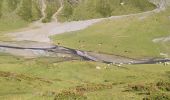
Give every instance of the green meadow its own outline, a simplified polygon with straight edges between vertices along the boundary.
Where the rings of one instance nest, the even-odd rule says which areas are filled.
[[[122,18],[114,20],[106,20],[89,27],[86,29],[78,31],[66,33],[58,35],[53,36],[52,38],[56,44],[59,43],[63,46],[82,50],[109,54],[113,54],[125,56],[135,58],[156,57],[160,57],[160,53],[165,51],[165,47],[169,47],[168,46],[168,43],[164,43],[162,44],[167,45],[167,46],[161,46],[163,45],[159,43],[157,44],[152,41],[153,39],[166,36],[169,36],[170,31],[169,26],[170,28],[170,22],[169,15],[170,17],[169,9],[160,13],[151,15],[152,16],[136,17],[132,16],[130,17]],[[166,51],[169,53],[168,49]]]
[[[170,100],[170,65],[158,64],[127,65],[118,66],[116,65],[102,63],[89,61],[74,60],[70,61],[64,61],[60,58],[41,57],[37,58],[27,58],[0,53],[0,100]],[[170,46],[168,42],[153,43],[152,39],[169,36],[170,30],[170,9],[147,16],[137,17],[139,16],[132,16],[113,20],[109,19],[95,24],[83,30],[56,35],[51,37],[54,43],[70,48],[101,53],[117,55],[135,58],[140,58],[161,57],[160,53],[170,53]],[[64,7],[61,13],[56,17],[61,21],[83,20],[88,19],[95,18],[108,17],[114,15],[121,15],[133,13],[137,13],[154,9],[156,7],[146,0],[108,0],[101,4],[102,0],[84,0],[81,2],[76,3],[76,0],[64,0]],[[42,16],[40,11],[40,7],[37,0],[0,0],[0,41],[9,41],[10,37],[5,37],[4,34],[27,26],[34,21],[39,20]],[[53,15],[59,7],[58,0],[47,0],[46,18],[42,22],[50,22]],[[111,5],[112,2],[116,5]],[[125,4],[119,4],[123,2]]]
[[[119,67],[112,65],[108,66],[107,64],[93,62],[83,61],[77,61],[57,62],[57,60],[52,60],[45,58],[28,59],[19,57],[12,56],[5,54],[0,54],[0,89],[1,87],[0,95],[0,99],[5,100],[104,100],[102,99],[109,100],[141,100],[144,98],[152,98],[148,100],[169,100],[167,99],[151,99],[157,97],[157,95],[160,97],[165,95],[169,99],[169,88],[170,84],[169,80],[170,72],[170,66],[163,66],[162,64],[154,65],[126,65]],[[96,69],[96,67],[100,67],[102,69]],[[150,93],[149,95],[146,93]]]

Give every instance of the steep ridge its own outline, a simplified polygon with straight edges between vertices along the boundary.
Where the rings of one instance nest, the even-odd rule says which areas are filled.
[[[144,12],[145,11],[154,9],[155,6],[151,3],[146,0],[64,0],[64,6],[62,11],[58,16],[59,20],[62,21],[71,21],[76,20],[74,21],[83,20],[98,18],[108,17],[112,16],[129,14],[134,13]]]
[[[141,12],[148,10],[154,9],[154,6],[145,0],[142,0],[142,2],[138,0],[130,0],[126,1],[118,0],[108,0],[104,2],[103,1],[103,0],[59,0],[12,0],[1,0],[0,3],[0,15],[3,15],[8,14],[12,12],[16,12],[14,14],[20,17],[21,17],[21,19],[28,21],[33,21],[40,20],[40,19],[44,22],[50,22],[51,20],[51,18],[56,20],[57,15],[59,19],[62,18],[68,18],[65,20],[70,20],[70,19],[74,20],[79,20],[79,18],[77,19],[76,16],[80,16],[81,17],[84,19],[89,19],[103,17],[107,17],[112,15],[116,15],[132,13]],[[60,13],[55,12],[60,8]],[[83,7],[90,8],[88,9],[82,10],[85,8]],[[107,6],[110,8],[105,8]],[[121,9],[121,13],[117,13],[120,12]],[[87,18],[83,18],[84,17],[88,17]],[[125,10],[130,9],[127,11]],[[87,12],[90,11],[90,13]],[[84,14],[84,15],[81,14],[85,13]],[[120,4],[122,3],[123,5]],[[106,12],[109,11],[111,12]],[[92,16],[94,17],[89,17]]]

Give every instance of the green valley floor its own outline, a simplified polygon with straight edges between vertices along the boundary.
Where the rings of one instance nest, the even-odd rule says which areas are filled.
[[[115,55],[128,58],[136,59],[140,59],[169,58],[170,52],[170,7],[165,10],[158,8],[155,10],[137,14],[131,14],[128,16],[119,16],[111,18],[98,19],[83,21],[68,22],[60,23],[56,22],[54,15],[54,21],[45,24],[38,21],[38,26],[35,27],[29,26],[32,21],[26,21],[16,13],[11,17],[2,17],[0,20],[0,40],[9,42],[5,46],[0,44],[0,100],[170,100],[170,66],[169,62],[153,64],[116,64],[110,63],[110,64],[92,61],[79,60],[79,59],[64,61],[56,57],[42,57],[28,58],[20,56],[16,56],[4,53],[8,45],[21,46],[27,48],[20,50],[30,51],[27,49],[36,46],[41,48],[42,45],[38,45],[38,42],[46,46],[44,42],[48,43],[47,47],[53,44],[83,51],[89,51],[93,53]],[[47,10],[43,10],[44,13],[51,9],[55,12],[50,12],[48,14],[47,18],[43,17],[39,15],[39,11],[37,8],[34,13],[38,19],[45,18],[44,22],[49,22],[53,13],[60,13],[68,10],[71,5],[65,5],[56,12],[57,8],[50,8],[47,4]],[[84,6],[80,3],[82,5],[76,6],[74,10],[76,11],[69,16],[69,20],[79,20],[78,15],[81,14],[83,9],[77,10],[80,7],[85,8],[91,5]],[[130,7],[126,10],[131,11],[131,6],[136,8],[133,12],[140,12],[148,10],[148,9],[141,9],[135,7],[137,3],[131,4],[130,3],[126,6]],[[150,10],[154,8],[153,4],[149,3],[145,3],[152,6],[149,9]],[[95,18],[102,17],[102,16],[95,13]],[[2,8],[5,9],[7,2],[5,1]],[[66,16],[59,16],[64,21]],[[9,41],[19,41],[12,44]],[[89,0],[86,4],[93,2]],[[14,49],[21,49],[21,47],[17,47]],[[46,49],[47,52],[53,49]],[[50,6],[54,3],[49,2]],[[15,52],[10,49],[9,52]],[[94,10],[93,6],[90,10]],[[115,15],[113,11],[111,15]],[[82,18],[86,20],[90,18]],[[87,15],[92,14],[87,12]],[[121,11],[124,9],[120,7]],[[134,0],[128,0],[131,2]],[[9,15],[9,12],[5,14]],[[63,58],[67,58],[64,55]],[[146,5],[141,5],[142,7]],[[139,2],[138,0],[134,1]],[[119,2],[117,6],[119,6]],[[106,0],[111,1],[113,0]]]
[[[111,20],[106,20],[89,27],[86,29],[78,31],[70,32],[53,36],[52,38],[56,44],[60,44],[63,46],[67,47],[81,50],[90,51],[101,53],[112,54],[124,56],[134,58],[138,58],[157,57],[161,57],[160,53],[167,53],[167,56],[170,52],[169,51],[168,41],[161,41],[154,43],[153,39],[164,37],[168,37],[170,32],[170,17],[169,19],[170,13],[170,9],[167,9],[167,10],[157,14],[154,14],[150,16],[145,15],[143,16],[132,16],[115,20],[109,19]]]
[[[48,58],[25,59],[20,57],[16,57],[5,54],[0,54],[0,89],[1,87],[0,96],[0,100],[104,100],[102,99],[109,100],[141,100],[144,98],[149,98],[146,100],[169,100],[170,96],[169,92],[170,90],[170,66],[164,66],[163,64],[147,65],[124,65],[120,67],[113,65],[109,65],[101,63],[84,61],[79,61],[57,62],[56,60],[52,60]]]

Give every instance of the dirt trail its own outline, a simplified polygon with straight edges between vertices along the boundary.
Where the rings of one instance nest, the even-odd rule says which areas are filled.
[[[46,14],[45,11],[47,6],[45,2],[47,1],[45,0],[40,0],[41,8],[41,12],[42,16],[39,20],[32,23],[32,25],[31,23],[29,27],[25,28],[22,30],[20,31],[23,31],[35,28],[43,26],[42,20],[46,18]]]
[[[57,20],[57,15],[62,11],[63,7],[63,0],[59,0],[60,2],[60,7],[57,12],[53,14],[52,18],[52,22],[53,21],[59,22]]]
[[[155,43],[166,42],[170,41],[170,36],[166,36],[168,37],[162,37],[153,39],[154,44]]]
[[[40,20],[42,23],[42,20],[46,18],[46,12],[45,14],[46,7],[47,7],[45,2],[47,2],[45,0],[41,0],[42,8],[41,12],[42,14],[42,18]]]

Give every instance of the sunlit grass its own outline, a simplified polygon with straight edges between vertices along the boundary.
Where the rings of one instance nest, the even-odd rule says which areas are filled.
[[[156,14],[154,14],[148,17],[133,17],[123,18],[115,20],[106,20],[89,27],[89,28],[83,30],[56,35],[52,38],[56,44],[59,43],[64,46],[77,49],[89,51],[93,51],[97,52],[113,54],[126,56],[135,58],[146,57],[157,57],[161,56],[159,55],[161,51],[160,46],[152,42],[153,39],[159,37],[164,36],[168,36],[170,32],[170,21],[169,17],[170,15],[169,10]]]
[[[11,100],[20,98],[21,99],[31,99],[35,98],[35,100],[40,100],[44,98],[44,100],[53,100],[56,95],[50,95],[49,93],[53,92],[57,93],[63,90],[67,91],[71,91],[78,86],[82,86],[88,84],[113,84],[112,89],[107,89],[92,91],[86,91],[84,95],[87,96],[88,100],[101,100],[104,98],[118,100],[132,100],[132,96],[136,100],[138,100],[144,97],[144,95],[138,95],[132,92],[123,92],[129,84],[138,84],[153,83],[159,80],[167,80],[169,75],[170,67],[168,66],[163,66],[162,64],[154,65],[123,65],[122,67],[118,67],[113,65],[108,66],[107,64],[92,62],[76,61],[72,61],[57,63],[45,60],[46,63],[39,63],[43,60],[42,58],[32,59],[26,59],[19,57],[12,56],[5,54],[1,54],[0,61],[0,89],[1,87],[0,96],[1,99]],[[102,69],[96,69],[96,67],[100,67]]]

